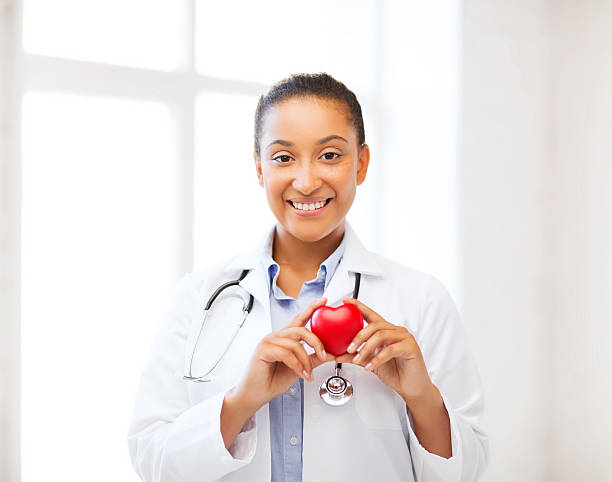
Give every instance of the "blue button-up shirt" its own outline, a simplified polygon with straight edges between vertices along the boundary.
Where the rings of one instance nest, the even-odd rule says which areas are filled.
[[[271,464],[272,482],[290,482],[302,480],[302,462],[303,408],[304,401],[303,390],[304,379],[300,378],[284,393],[269,401],[270,425]],[[297,299],[287,296],[276,283],[280,269],[279,265],[272,259],[272,246],[274,235],[272,235],[264,252],[264,262],[269,274],[270,288],[270,303],[272,331],[277,331],[285,327],[291,320],[311,303],[322,296],[331,279],[344,253],[346,235],[336,250],[325,260],[321,264],[316,278],[303,284]]]

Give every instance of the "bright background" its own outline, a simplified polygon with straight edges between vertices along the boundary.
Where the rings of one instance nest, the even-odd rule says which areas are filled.
[[[1,381],[0,481],[137,481],[129,461],[126,436],[136,385],[172,288],[183,274],[235,253],[273,221],[252,162],[253,117],[258,97],[271,83],[296,72],[328,71],[355,92],[363,107],[366,136],[372,154],[369,173],[347,218],[366,245],[381,254],[436,276],[447,286],[460,309],[483,382],[492,457],[484,480],[492,482],[610,480],[612,381],[611,331],[612,241],[612,93],[612,2],[598,0],[435,0],[233,1],[175,0],[5,0],[0,3],[1,228],[0,353]]]

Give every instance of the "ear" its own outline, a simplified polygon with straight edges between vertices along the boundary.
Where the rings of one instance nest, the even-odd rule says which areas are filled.
[[[369,165],[370,153],[369,147],[367,144],[363,144],[360,148],[357,170],[357,177],[356,182],[358,186],[363,183],[366,177],[367,171]]]
[[[263,178],[263,174],[260,159],[256,152],[253,152],[253,157],[255,165],[256,172],[258,179],[260,187],[264,187]]]

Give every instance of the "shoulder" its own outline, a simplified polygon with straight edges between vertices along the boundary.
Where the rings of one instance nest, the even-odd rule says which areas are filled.
[[[381,280],[400,286],[403,289],[420,293],[425,297],[435,297],[442,298],[448,294],[448,290],[440,280],[430,273],[411,267],[392,259],[377,253],[371,252],[377,263],[383,273]]]
[[[376,283],[383,298],[398,304],[401,312],[412,319],[411,325],[416,331],[442,322],[446,322],[451,318],[460,318],[455,302],[446,286],[433,274],[411,267],[380,254],[371,252],[382,274]]]
[[[446,360],[453,363],[464,355],[468,345],[467,336],[461,316],[449,291],[442,281],[430,273],[415,269],[383,256],[376,254],[377,259],[385,274],[382,279],[386,279],[389,284],[382,287],[389,298],[393,298],[393,303],[398,303],[403,317],[404,324],[415,337],[429,367],[435,370],[440,369],[437,365],[439,355],[443,353]]]
[[[198,293],[208,292],[215,288],[222,282],[229,281],[238,277],[240,273],[227,270],[227,267],[237,255],[232,255],[200,267],[188,273],[184,276]]]

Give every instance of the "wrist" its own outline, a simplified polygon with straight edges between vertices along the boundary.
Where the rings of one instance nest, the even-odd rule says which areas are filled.
[[[228,403],[234,407],[241,413],[248,413],[249,417],[265,404],[257,400],[254,400],[244,392],[238,384],[228,390],[225,395],[225,402]]]
[[[428,394],[417,399],[413,399],[406,402],[406,409],[411,412],[413,419],[413,426],[414,432],[422,447],[429,452],[448,459],[453,456],[452,449],[452,439],[449,414],[447,410],[440,392],[436,386],[432,384]]]
[[[248,405],[235,386],[226,391],[224,398],[220,416],[220,428],[226,450],[229,450],[231,445],[246,423],[249,419],[258,409],[252,405]]]
[[[425,413],[433,408],[437,408],[439,405],[443,405],[443,401],[438,389],[431,381],[419,396],[408,396],[402,395],[408,409],[414,414],[421,413]]]

